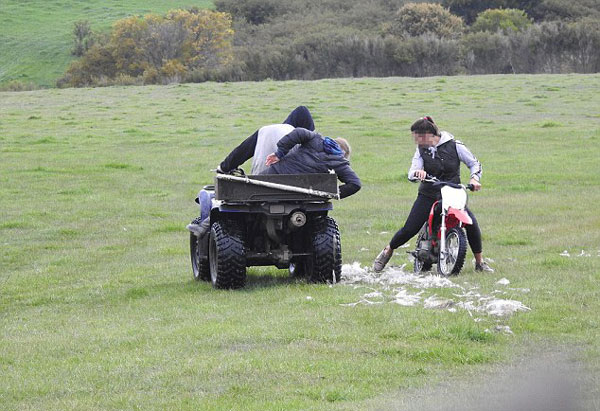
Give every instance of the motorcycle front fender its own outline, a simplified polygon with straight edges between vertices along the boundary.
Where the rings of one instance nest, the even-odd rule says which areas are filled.
[[[465,210],[455,209],[451,207],[448,210],[448,216],[454,216],[457,220],[461,221],[464,225],[469,225],[473,224],[473,222],[471,218]]]

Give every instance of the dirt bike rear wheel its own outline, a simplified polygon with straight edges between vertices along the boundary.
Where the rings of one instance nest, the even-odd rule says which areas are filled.
[[[417,274],[431,270],[432,263],[427,261],[420,260],[416,255],[414,258],[414,273]],[[426,222],[419,232],[417,237],[416,246],[416,251],[420,250],[422,242],[427,238],[428,225]]]

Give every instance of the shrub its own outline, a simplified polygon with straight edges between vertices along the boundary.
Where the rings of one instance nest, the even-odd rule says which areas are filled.
[[[231,27],[231,18],[228,14],[206,10],[191,9],[170,11],[166,16],[150,15],[143,17],[130,17],[117,21],[114,25],[109,39],[105,45],[97,44],[91,47],[80,60],[73,62],[63,77],[58,82],[58,86],[84,86],[98,84],[105,84],[120,75],[119,84],[130,82],[128,76],[152,83],[180,81],[185,75],[186,71],[204,68],[209,69],[218,69],[231,63],[233,56],[232,48],[233,34]]]
[[[462,33],[464,29],[464,25],[461,18],[454,15],[438,4],[426,3],[408,3],[397,11],[395,18],[390,29],[391,33],[398,36],[419,36],[425,34],[432,34],[439,38],[458,38]]]
[[[397,43],[393,55],[394,60],[399,66],[395,69],[401,75],[419,77],[438,75],[452,75],[460,73],[460,53],[459,42],[456,40],[438,38],[431,34],[426,34],[421,36],[408,38],[401,42]]]
[[[489,9],[479,14],[470,29],[475,32],[480,31],[496,32],[500,30],[505,33],[510,30],[515,31],[521,31],[532,24],[527,15],[524,11],[516,9]]]
[[[276,16],[284,14],[288,11],[288,8],[284,1],[276,0],[216,0],[215,4],[217,11],[226,12],[237,18],[245,20],[252,24],[257,25],[266,23]]]
[[[30,82],[26,82],[15,80],[4,84],[0,85],[0,91],[9,91],[14,92],[27,91],[31,91],[39,89],[39,86],[34,83]]]
[[[74,46],[71,52],[72,55],[80,57],[87,52],[94,42],[94,35],[91,29],[90,25],[88,21],[79,21],[74,24],[73,32],[74,42]]]
[[[510,42],[508,36],[498,32],[476,32],[464,36],[461,41],[463,60],[463,64],[468,74],[510,73],[514,71],[511,64]]]
[[[453,13],[463,18],[466,24],[470,25],[474,22],[478,14],[488,9],[493,9],[506,7],[506,0],[442,0],[442,5],[447,8]]]
[[[516,72],[525,73],[555,73],[576,72],[585,73],[598,72],[600,68],[600,57],[597,51],[600,47],[600,22],[592,19],[587,19],[572,23],[546,22],[534,25],[520,33],[510,34],[511,54],[511,59]]]

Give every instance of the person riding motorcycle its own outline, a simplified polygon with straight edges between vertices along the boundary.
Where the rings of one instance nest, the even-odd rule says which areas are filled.
[[[417,234],[428,218],[431,207],[440,197],[440,187],[422,181],[429,175],[444,181],[460,184],[460,162],[465,163],[471,172],[469,184],[473,185],[474,192],[481,189],[480,181],[482,172],[481,164],[463,143],[454,139],[453,135],[445,131],[440,131],[432,117],[426,116],[415,121],[411,127],[412,136],[417,147],[408,174],[408,180],[413,181],[421,181],[416,199],[403,227],[395,234],[390,242],[379,254],[374,261],[373,268],[375,272],[380,272],[390,260],[394,250],[408,241]],[[473,213],[467,207],[467,211],[474,223],[466,227],[468,241],[475,258],[475,271],[495,271],[483,260],[481,234],[479,226]]]

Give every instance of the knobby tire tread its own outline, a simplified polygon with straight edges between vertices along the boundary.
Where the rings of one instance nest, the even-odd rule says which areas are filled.
[[[310,275],[310,281],[318,283],[330,282],[334,282],[334,274],[335,276],[335,283],[339,282],[341,275],[341,245],[339,229],[334,219],[330,217],[325,218],[314,221],[312,247],[313,245],[313,263],[312,272]]]
[[[244,241],[242,233],[238,226],[235,222],[230,222],[220,221],[213,224],[212,229],[216,246],[218,258],[217,263],[217,271],[216,280],[213,284],[215,288],[224,289],[235,289],[242,288],[246,282],[246,263]]]

